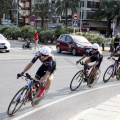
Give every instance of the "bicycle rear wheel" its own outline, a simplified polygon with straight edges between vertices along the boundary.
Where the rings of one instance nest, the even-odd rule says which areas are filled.
[[[95,85],[99,78],[101,74],[101,70],[99,69],[98,68],[97,75],[96,79],[92,82],[93,76],[93,70],[92,72],[87,83],[88,88],[89,87],[93,87]]]
[[[31,105],[34,107],[37,105],[44,99],[48,92],[49,88],[50,87],[46,88],[46,89],[42,96],[39,98],[37,98],[37,95],[41,88],[41,86],[37,91],[33,98],[32,97]]]
[[[84,75],[83,70],[81,70],[77,72],[74,76],[71,81],[70,86],[71,91],[75,91],[81,84],[84,78],[83,77]]]
[[[114,71],[114,66],[112,65],[110,65],[106,70],[103,76],[103,81],[106,82],[111,78]]]
[[[11,101],[8,107],[7,113],[9,116],[13,116],[21,107],[23,104],[24,100],[26,97],[28,90],[29,90],[27,86],[26,86],[22,88],[15,94],[15,95]]]

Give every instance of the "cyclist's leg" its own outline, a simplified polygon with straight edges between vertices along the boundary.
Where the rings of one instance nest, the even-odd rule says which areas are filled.
[[[53,82],[54,76],[54,75],[52,73],[46,81],[45,84],[45,88],[49,88],[49,85],[50,87],[52,80]]]
[[[85,63],[86,65],[91,62],[91,59],[89,58],[85,60]]]
[[[102,60],[101,58],[99,62],[94,69],[93,74],[93,79],[96,79],[97,77],[97,72],[100,67]]]

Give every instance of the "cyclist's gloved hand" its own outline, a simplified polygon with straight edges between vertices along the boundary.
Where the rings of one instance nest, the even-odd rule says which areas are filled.
[[[24,72],[20,73],[17,74],[17,79],[22,76],[23,76]]]

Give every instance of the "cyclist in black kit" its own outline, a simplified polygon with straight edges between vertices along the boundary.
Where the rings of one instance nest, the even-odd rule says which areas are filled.
[[[95,42],[92,46],[92,49],[86,50],[86,53],[82,56],[80,60],[76,61],[76,65],[77,64],[86,57],[89,56],[90,56],[86,61],[85,59],[85,64],[91,63],[92,62],[96,62],[92,65],[90,66],[94,67],[93,79],[92,82],[93,82],[95,78],[96,80],[97,75],[97,71],[99,68],[101,64],[103,58],[102,51],[100,49],[99,45],[96,43]]]
[[[109,59],[113,56],[117,55],[117,53],[120,49],[120,45],[118,45],[115,50],[110,56],[110,57],[107,58]],[[119,56],[117,61],[120,62],[120,56]],[[119,64],[119,63],[118,62],[118,64]]]
[[[51,53],[51,49],[49,47],[45,46],[41,48],[40,51],[38,51],[32,60],[25,68],[22,73],[17,75],[17,78],[21,77],[24,73],[30,69],[35,62],[39,59],[42,63],[42,64],[39,68],[37,72],[36,71],[35,79],[40,80],[39,82],[42,83],[44,81],[46,81],[44,86],[42,87],[40,92],[39,92],[37,97],[41,97],[44,92],[46,88],[50,86],[51,82],[52,81],[54,76],[53,75],[53,74],[56,69],[56,62],[54,57]]]

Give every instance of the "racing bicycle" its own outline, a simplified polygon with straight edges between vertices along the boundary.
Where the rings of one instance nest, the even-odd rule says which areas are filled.
[[[41,88],[44,84],[44,82],[41,83],[41,84],[30,76],[27,72],[26,74],[22,76],[22,80],[23,79],[27,81],[27,85],[26,85],[19,90],[15,95],[11,101],[8,107],[7,113],[10,117],[14,115],[22,106],[23,105],[24,105],[29,102],[31,102],[31,104],[33,107],[39,104],[43,99],[46,95],[49,89],[48,87],[39,99],[38,97],[37,99],[37,95]]]
[[[70,86],[71,91],[74,91],[80,86],[83,81],[87,82],[87,86],[90,87],[94,86],[99,78],[101,73],[100,69],[98,69],[97,74],[96,80],[95,78],[93,81],[93,72],[94,68],[90,66],[85,64],[82,62],[79,63],[83,66],[83,69],[77,72],[74,76],[71,81]]]
[[[103,80],[104,82],[108,82],[112,76],[113,79],[115,75],[116,77],[117,78],[115,79],[120,80],[120,69],[119,65],[118,60],[117,60],[114,58],[109,59],[113,61],[113,64],[108,67],[105,72],[103,76]]]

